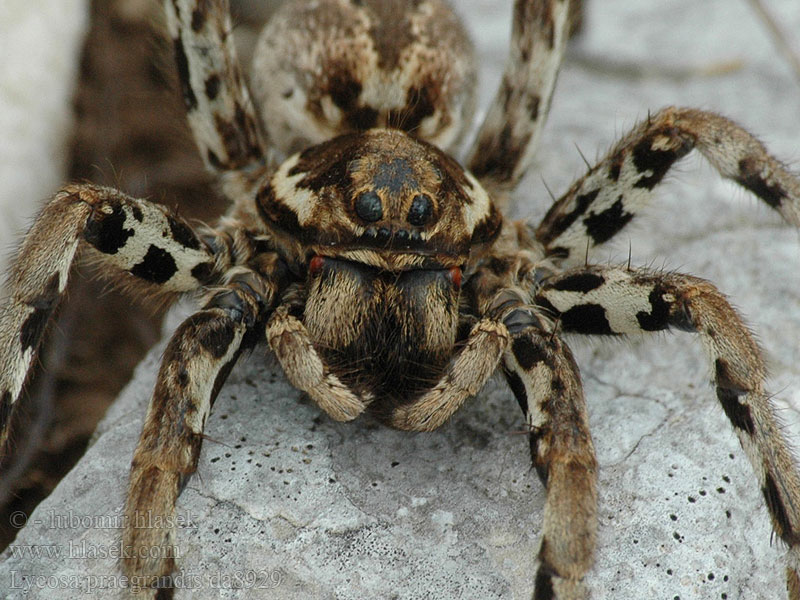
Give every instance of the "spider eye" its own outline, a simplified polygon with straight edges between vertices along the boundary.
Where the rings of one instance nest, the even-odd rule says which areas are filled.
[[[421,194],[417,194],[413,200],[408,215],[407,219],[410,224],[416,226],[420,226],[425,225],[432,215],[433,209],[433,205],[431,200],[427,195]]]
[[[355,210],[358,216],[363,220],[367,222],[375,222],[381,219],[383,215],[382,205],[381,200],[377,193],[373,191],[368,191],[360,194],[357,198],[355,204]]]

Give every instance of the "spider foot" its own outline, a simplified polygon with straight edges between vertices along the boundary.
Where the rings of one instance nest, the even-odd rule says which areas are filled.
[[[543,567],[539,567],[535,581],[535,586],[532,600],[587,600],[589,597],[588,591],[582,581],[574,579],[561,577]]]
[[[786,582],[788,600],[800,600],[800,547],[795,547],[789,550],[788,560],[789,564],[786,569]]]
[[[171,574],[174,570],[179,553],[172,519],[179,492],[181,477],[177,472],[165,470],[155,466],[144,468],[138,461],[134,461],[125,512],[126,525],[123,534],[123,570],[129,575],[130,587],[135,593],[141,591],[151,597],[168,598],[172,596],[172,581]]]

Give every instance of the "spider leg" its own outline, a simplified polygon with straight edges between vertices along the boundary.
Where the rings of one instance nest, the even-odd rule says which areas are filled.
[[[597,521],[597,465],[578,368],[567,346],[556,336],[547,331],[531,309],[518,309],[506,318],[511,336],[510,346],[503,356],[502,368],[507,381],[524,413],[530,430],[530,445],[532,461],[547,492],[539,557],[540,562],[535,581],[534,599],[551,598],[562,600],[578,600],[587,596],[581,580],[592,564],[596,541]]]
[[[499,317],[507,332],[507,342],[501,356],[502,371],[525,416],[530,432],[530,446],[532,462],[547,492],[539,557],[540,564],[535,581],[534,599],[555,598],[562,600],[577,600],[587,597],[582,578],[592,565],[596,541],[597,519],[597,463],[590,431],[579,371],[568,347],[553,331],[552,322],[538,310],[527,291],[536,283],[538,267],[535,257],[524,251],[497,258],[492,265],[480,268],[471,278],[466,290],[475,311]]]
[[[175,332],[167,345],[132,463],[125,512],[126,526],[123,532],[123,567],[126,574],[154,594],[160,599],[172,598],[170,573],[174,570],[176,554],[174,520],[177,497],[191,474],[196,470],[206,421],[216,396],[241,352],[257,342],[262,330],[258,327],[278,296],[281,275],[276,262],[274,268],[260,275],[241,268],[229,284],[215,293],[205,307],[184,321]]]
[[[731,179],[752,192],[782,215],[787,222],[800,226],[800,179],[769,154],[764,146],[749,133],[733,122],[719,115],[694,109],[669,107],[647,118],[618,142],[604,158],[573,184],[569,191],[554,203],[536,231],[536,237],[546,247],[547,254],[581,261],[587,250],[606,242],[618,233],[652,198],[654,189],[674,163],[696,147],[723,177]]]
[[[176,64],[188,120],[201,156],[210,172],[217,174],[262,166],[264,160],[270,161],[268,142],[256,115],[235,51],[228,0],[163,0],[169,32],[172,37]]]
[[[359,416],[369,404],[372,399],[369,395],[359,396],[348,387],[333,373],[315,349],[309,332],[300,320],[290,312],[289,307],[285,304],[276,310],[267,323],[266,333],[268,342],[291,384],[296,388],[306,393],[323,410],[333,419],[339,421],[350,421]]]
[[[87,249],[102,273],[117,276],[124,286],[137,287],[151,295],[165,298],[198,288],[212,278],[216,270],[215,256],[186,223],[163,206],[132,198],[112,189],[86,185],[75,185],[64,188],[45,206],[22,243],[18,257],[8,273],[5,293],[0,310],[0,395],[0,450],[4,446],[11,412],[22,391],[45,329],[64,293],[72,266],[80,249]]]
[[[527,169],[533,157],[541,130],[546,119],[558,71],[568,36],[570,4],[569,0],[515,0],[510,53],[499,88],[465,162],[468,168],[497,199],[505,200]]]
[[[800,478],[764,386],[766,371],[760,351],[739,316],[715,287],[701,279],[685,275],[593,266],[568,271],[545,281],[536,296],[536,304],[551,309],[564,331],[588,334],[627,334],[676,328],[697,333],[713,366],[717,397],[753,467],[770,514],[774,531],[789,546],[787,580],[792,600],[800,597]]]
[[[510,341],[509,331],[503,319],[515,308],[523,303],[519,295],[508,290],[501,289],[491,296],[483,317],[473,325],[463,346],[451,360],[436,384],[411,403],[395,408],[389,419],[392,426],[399,429],[418,431],[431,431],[441,426],[462,406],[465,400],[477,394],[496,370],[504,353],[508,348]]]
[[[466,342],[435,385],[411,404],[395,408],[390,420],[392,426],[405,430],[427,431],[441,426],[468,398],[477,394],[500,364],[531,428],[530,440],[532,460],[547,490],[542,541],[539,554],[540,566],[537,574],[535,598],[557,598],[561,600],[577,600],[586,596],[581,579],[592,564],[596,533],[596,462],[578,370],[569,350],[525,301],[525,293],[517,287],[502,285],[509,277],[497,277],[483,270],[473,277],[468,293],[485,315],[472,328]],[[518,262],[525,267],[530,267],[523,255]]]

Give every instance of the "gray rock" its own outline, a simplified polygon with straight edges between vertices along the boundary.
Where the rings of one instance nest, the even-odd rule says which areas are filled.
[[[440,430],[425,435],[396,432],[362,419],[348,425],[331,422],[289,385],[259,347],[234,370],[216,402],[196,477],[191,479],[179,500],[179,582],[189,589],[178,598],[529,598],[545,494],[530,465],[521,412],[502,382],[493,382]],[[596,563],[588,579],[595,598],[783,598],[781,544],[770,544],[770,525],[757,484],[709,384],[709,365],[691,334],[676,333],[612,342],[570,338],[581,366],[600,465],[600,534]],[[778,156],[798,157],[797,86],[744,4],[725,1],[615,2],[591,3],[587,33],[563,71],[536,168],[520,189],[520,214],[540,218],[549,202],[539,177],[542,173],[553,190],[563,190],[583,167],[573,143],[592,158],[648,111],[669,104],[691,104],[725,113],[763,136]],[[707,277],[729,294],[758,334],[771,368],[771,385],[788,434],[797,440],[800,399],[800,302],[798,234],[769,211],[719,179],[710,167],[690,159],[664,188],[659,203],[612,250],[593,252],[591,262],[627,261],[630,246],[633,264],[663,266]],[[0,589],[6,586],[6,599],[87,597],[68,586],[93,586],[95,597],[120,597],[116,552],[127,471],[163,346],[153,349],[102,424],[85,458],[33,514],[13,545],[0,558]],[[509,7],[498,14],[492,0],[463,1],[485,60],[484,97],[490,96],[504,52]],[[800,31],[800,13],[794,0],[774,0],[787,31]],[[739,68],[715,77],[701,72],[730,59],[741,59]]]

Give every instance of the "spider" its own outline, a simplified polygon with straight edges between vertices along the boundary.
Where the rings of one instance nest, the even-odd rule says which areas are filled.
[[[162,206],[92,185],[68,185],[47,204],[28,233],[12,268],[0,321],[0,443],[44,332],[80,250],[135,294],[171,301],[184,294],[202,298],[202,308],[179,325],[167,346],[131,468],[126,509],[129,524],[140,515],[163,516],[163,527],[125,528],[123,570],[157,598],[172,597],[174,529],[170,525],[179,493],[197,467],[205,423],[219,390],[240,354],[265,339],[290,381],[334,420],[349,421],[366,412],[398,430],[429,431],[440,427],[499,370],[526,417],[532,462],[547,492],[533,598],[585,598],[584,575],[592,564],[597,526],[597,467],[578,368],[561,334],[617,336],[675,328],[697,333],[710,360],[718,399],[754,468],[776,534],[789,546],[786,574],[790,599],[800,599],[800,481],[764,388],[765,370],[761,353],[738,315],[712,284],[692,276],[629,267],[586,265],[587,252],[611,240],[644,208],[673,164],[696,148],[720,172],[760,198],[792,224],[800,226],[800,182],[748,133],[721,115],[673,106],[647,116],[555,201],[540,225],[508,219],[513,191],[529,166],[548,109],[569,25],[568,0],[516,0],[510,57],[496,97],[462,165],[450,156],[471,118],[475,74],[469,41],[448,5],[440,0],[323,0],[286,3],[264,31],[255,57],[251,99],[233,49],[226,1],[171,0],[164,2],[187,114],[201,155],[231,201],[231,208],[214,228],[195,228]]]

